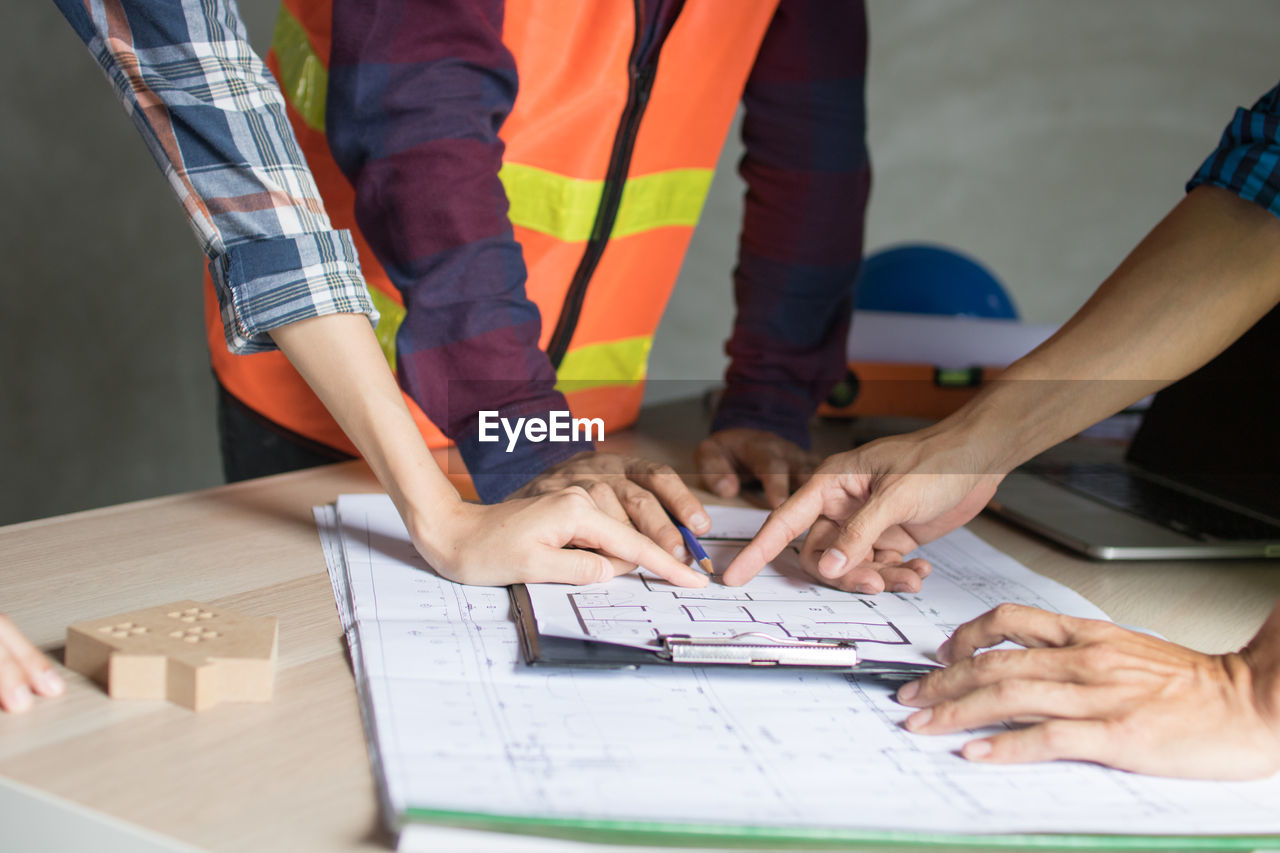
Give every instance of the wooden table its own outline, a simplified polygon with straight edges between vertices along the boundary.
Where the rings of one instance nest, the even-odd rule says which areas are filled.
[[[0,775],[190,844],[215,850],[386,850],[351,671],[310,509],[343,493],[380,490],[363,463],[355,462],[0,528],[0,607],[40,646],[59,661],[66,626],[77,621],[186,598],[279,618],[279,654],[274,701],[264,705],[225,705],[197,714],[163,702],[113,702],[96,686],[68,672],[69,691],[59,700],[40,700],[31,714],[0,714]],[[1154,629],[1179,642],[1212,652],[1234,649],[1249,639],[1280,594],[1280,569],[1266,562],[1096,564],[1076,557],[984,516],[970,528],[1019,561],[1078,590],[1124,624]],[[697,410],[664,408],[646,415],[647,435],[621,434],[609,443],[671,459],[688,457],[688,444],[677,441],[701,428]],[[839,427],[824,438],[828,449],[848,437]]]

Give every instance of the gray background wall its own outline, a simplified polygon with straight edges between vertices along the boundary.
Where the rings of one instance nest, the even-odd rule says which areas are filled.
[[[1181,194],[1182,184],[1214,144],[1235,105],[1248,104],[1280,78],[1274,35],[1280,15],[1269,0],[869,0],[872,45],[868,108],[875,185],[868,224],[868,248],[921,239],[956,246],[981,259],[1007,284],[1026,321],[1063,321]],[[216,484],[220,478],[211,381],[204,349],[198,251],[175,203],[103,78],[51,3],[21,3],[11,8],[0,60],[5,112],[0,138],[0,257],[4,257],[0,304],[0,524]],[[733,168],[742,150],[734,137],[726,148],[698,231],[655,347],[650,376],[693,382],[652,386],[651,400],[713,383],[725,366],[721,346],[731,323],[730,283],[742,188]],[[265,51],[276,4],[259,0],[242,5],[256,44]]]

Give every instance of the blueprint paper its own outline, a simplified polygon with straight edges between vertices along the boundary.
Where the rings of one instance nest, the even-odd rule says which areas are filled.
[[[707,506],[706,509],[711,522],[711,529],[701,539],[750,540],[763,524],[769,514],[766,510],[748,507],[724,506]]]
[[[1055,832],[1137,834],[1280,833],[1280,777],[1250,784],[1151,779],[1074,762],[997,768],[967,763],[954,752],[970,735],[928,737],[909,734],[900,725],[910,711],[893,702],[889,687],[835,673],[654,667],[630,671],[550,670],[523,666],[506,589],[461,586],[440,579],[417,556],[390,501],[383,496],[343,496],[338,503],[343,561],[358,644],[353,650],[376,767],[391,814],[413,809],[527,817],[655,823],[953,833]],[[967,533],[934,543],[927,553],[936,566],[920,597],[920,607],[935,609],[940,631],[1004,599],[1096,616],[1076,594],[1031,573]],[[929,597],[949,580],[970,599],[964,612],[953,612]]]
[[[584,586],[533,583],[527,586],[540,635],[599,641],[652,650],[659,649],[661,635],[688,635],[700,638],[731,638],[744,633],[761,633],[780,639],[858,641],[860,659],[931,664],[930,654],[947,638],[918,604],[903,596],[861,596],[815,585],[801,570],[795,550],[788,548],[745,587],[728,587],[716,581],[701,589],[680,588],[646,572],[625,575],[607,583]],[[708,542],[704,546],[714,565],[724,567],[742,549],[740,544]]]
[[[643,571],[589,587],[531,583],[528,588],[540,634],[613,643],[647,649],[658,649],[661,636],[685,634],[701,638],[728,638],[745,633],[763,633],[787,640],[857,640],[861,660],[931,664],[934,652],[956,627],[1003,601],[1019,601],[1086,618],[1106,619],[1106,614],[1079,595],[1027,569],[964,529],[919,550],[915,553],[936,565],[920,594],[859,595],[815,584],[801,569],[797,551],[788,547],[745,587],[728,587],[716,581],[701,589],[683,589]],[[708,541],[705,550],[718,570],[727,566],[743,545]]]

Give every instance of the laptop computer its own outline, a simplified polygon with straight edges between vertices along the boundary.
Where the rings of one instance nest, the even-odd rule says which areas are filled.
[[[1121,461],[1098,462],[1064,444],[1010,473],[987,509],[1069,548],[1098,559],[1175,559],[1280,558],[1280,311],[1278,307],[1223,353],[1200,370],[1157,394]]]

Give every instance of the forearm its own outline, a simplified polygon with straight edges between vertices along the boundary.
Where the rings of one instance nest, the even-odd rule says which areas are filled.
[[[429,452],[407,408],[366,318],[362,315],[340,314],[309,319],[272,330],[271,336],[347,434],[387,490],[421,548],[437,540],[434,527],[440,523],[447,509],[461,500]]]
[[[944,434],[967,437],[990,471],[1004,473],[1039,452],[1195,370],[1221,352],[1280,301],[1280,220],[1268,211],[1225,190],[1202,186],[1191,193],[1143,240],[1068,323],[1046,343],[1010,367],[992,386],[939,426]]]

